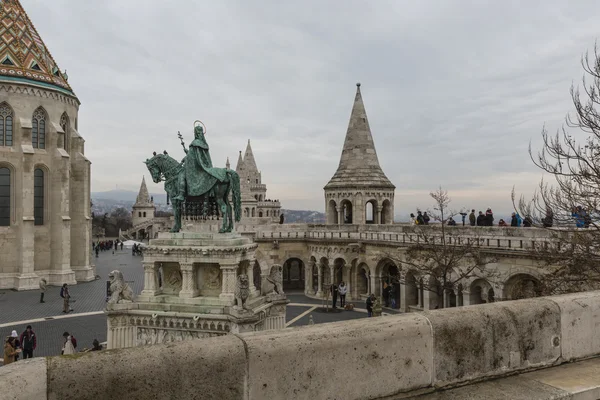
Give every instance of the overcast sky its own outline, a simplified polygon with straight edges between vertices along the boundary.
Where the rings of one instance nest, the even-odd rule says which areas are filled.
[[[396,215],[431,205],[428,192],[440,185],[449,190],[455,208],[492,208],[498,212],[510,211],[510,188],[526,193],[536,186],[542,174],[532,164],[526,151],[530,140],[539,148],[542,124],[553,131],[560,127],[566,113],[572,111],[568,90],[572,82],[579,83],[583,72],[579,63],[582,52],[592,48],[599,31],[600,9],[596,0],[571,2],[559,1],[304,1],[20,0],[61,69],[68,69],[69,81],[81,101],[78,129],[86,141],[86,154],[92,162],[92,190],[138,189],[143,174],[150,181],[143,161],[155,151],[167,150],[172,155],[183,156],[176,131],[181,131],[190,143],[194,119],[204,120],[214,165],[223,166],[228,155],[234,169],[238,154],[250,139],[269,197],[281,199],[284,208],[324,210],[323,188],[337,168],[357,83],[362,82],[362,92],[380,163],[385,173],[396,186]],[[162,192],[162,185],[148,184],[151,192]]]

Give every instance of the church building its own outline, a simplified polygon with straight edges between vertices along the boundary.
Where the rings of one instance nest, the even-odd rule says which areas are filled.
[[[84,140],[78,132],[78,112],[80,103],[69,84],[66,73],[61,71],[18,0],[0,0],[0,255],[0,288],[21,290],[37,288],[40,278],[45,278],[50,285],[74,284],[78,281],[90,281],[96,277],[91,263],[90,161],[84,156]]]

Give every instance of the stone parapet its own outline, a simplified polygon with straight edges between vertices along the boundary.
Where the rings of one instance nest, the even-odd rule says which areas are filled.
[[[600,322],[600,291],[568,295],[497,303],[452,309],[308,326],[261,333],[233,334],[164,345],[147,346],[116,351],[97,352],[50,358],[46,360],[20,361],[1,369],[3,377],[33,376],[40,377],[23,398],[49,399],[154,398],[196,398],[200,392],[205,398],[236,399],[342,398],[353,399],[402,398],[536,369],[540,369],[600,354],[600,342],[594,330]],[[0,393],[14,393],[14,381],[0,378]]]

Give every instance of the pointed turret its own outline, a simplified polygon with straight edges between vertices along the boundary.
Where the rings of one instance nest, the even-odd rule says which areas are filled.
[[[67,73],[62,73],[18,0],[0,0],[0,40],[0,80],[5,76],[12,80],[42,82],[46,85],[50,85],[73,96],[72,90],[67,81]]]
[[[249,139],[248,142],[246,150],[244,156],[244,165],[247,172],[252,174],[253,173],[258,173],[258,170]]]
[[[230,162],[229,157],[227,157],[226,164],[226,169],[230,169]]]
[[[239,175],[244,168],[244,164],[242,156],[242,152],[240,149],[236,167],[236,171]]]
[[[356,93],[339,165],[337,171],[325,187],[325,189],[345,188],[350,187],[395,188],[386,176],[380,167],[365,109],[360,88],[360,83],[357,83]]]
[[[137,196],[135,205],[133,206],[141,206],[151,204],[150,198],[147,187],[145,181],[145,177],[143,177],[139,192]]]

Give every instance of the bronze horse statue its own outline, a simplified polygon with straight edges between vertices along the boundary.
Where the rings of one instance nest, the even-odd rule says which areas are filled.
[[[175,223],[170,232],[179,232],[181,228],[182,211],[194,213],[199,216],[210,214],[211,210],[206,207],[210,200],[216,202],[223,221],[219,233],[231,232],[234,226],[233,219],[235,215],[235,221],[239,223],[241,216],[241,203],[240,180],[239,175],[233,170],[222,168],[210,168],[214,173],[210,176],[206,169],[198,168],[195,173],[200,181],[205,178],[206,182],[215,182],[212,186],[205,188],[205,193],[195,193],[193,197],[188,194],[188,188],[181,176],[186,173],[185,166],[186,160],[179,162],[168,155],[166,151],[162,154],[156,154],[151,158],[146,160],[145,163],[155,183],[165,182],[164,188],[167,193],[167,198],[172,200]],[[233,208],[229,201],[229,196],[232,192]],[[215,180],[215,176],[223,177]]]

